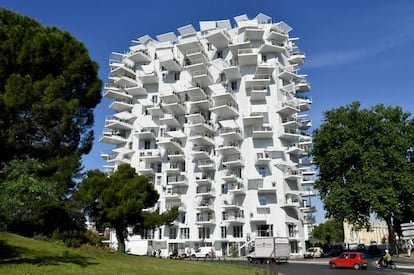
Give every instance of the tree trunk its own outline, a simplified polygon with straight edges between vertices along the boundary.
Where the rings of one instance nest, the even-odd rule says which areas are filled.
[[[387,218],[386,221],[386,222],[388,229],[388,235],[389,249],[391,253],[391,250],[395,252],[393,253],[398,253],[398,251],[395,251],[396,249],[395,233],[393,225],[391,221],[391,218]]]
[[[115,228],[117,240],[118,242],[118,252],[126,253],[125,252],[125,233],[124,235],[125,229],[123,228]]]

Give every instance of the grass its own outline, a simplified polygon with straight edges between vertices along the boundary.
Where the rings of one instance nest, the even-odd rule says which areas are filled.
[[[30,239],[9,233],[0,232],[0,274],[36,275],[41,274],[97,274],[101,275],[108,274],[153,274],[159,275],[166,274],[170,275],[179,274],[213,274],[217,275],[222,274],[230,275],[231,274],[252,275],[256,274],[257,269],[250,267],[238,266],[227,264],[222,264],[211,262],[170,260],[144,256],[135,256],[103,251],[95,249],[71,249],[60,243],[49,242]]]

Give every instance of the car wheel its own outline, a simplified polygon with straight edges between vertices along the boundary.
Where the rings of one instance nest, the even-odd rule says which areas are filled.
[[[331,263],[330,266],[331,269],[335,269],[337,267],[335,263]]]
[[[354,264],[354,269],[356,270],[360,269],[360,265],[358,264]]]
[[[254,260],[250,257],[247,258],[247,259],[249,263],[252,263],[253,261]]]

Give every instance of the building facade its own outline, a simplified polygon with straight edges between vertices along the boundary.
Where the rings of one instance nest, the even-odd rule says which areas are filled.
[[[284,22],[273,23],[271,18],[261,13],[251,20],[245,15],[234,17],[234,27],[230,20],[200,22],[200,31],[189,25],[178,28],[178,34],[171,32],[152,37],[145,35],[135,41],[126,53],[112,53],[110,60],[110,75],[103,95],[113,100],[109,107],[115,114],[106,118],[104,132],[99,141],[115,145],[113,151],[101,154],[110,164],[104,167],[109,174],[120,164],[128,163],[140,174],[148,177],[161,196],[153,210],[164,211],[179,205],[180,216],[172,225],[164,226],[140,236],[141,240],[148,240],[149,249],[161,249],[164,255],[176,249],[182,250],[202,246],[214,246],[217,255],[245,255],[247,243],[258,236],[276,236],[289,237],[292,254],[302,255],[313,222],[315,209],[309,202],[314,193],[312,187],[315,175],[308,154],[312,141],[308,132],[311,124],[308,114],[312,101],[307,95],[311,85],[299,70],[305,59],[305,54],[299,51],[296,38],[289,38],[290,27]]]

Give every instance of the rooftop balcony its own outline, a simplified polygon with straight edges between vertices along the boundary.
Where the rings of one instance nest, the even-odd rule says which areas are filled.
[[[246,48],[248,49],[239,49],[238,52],[238,57],[239,65],[240,67],[252,65],[257,65],[258,63],[258,57],[257,53],[254,49],[250,48]]]
[[[243,160],[240,154],[236,154],[232,155],[227,155],[223,156],[222,161],[222,165],[228,168],[231,168],[243,166]]]
[[[117,145],[126,143],[128,138],[129,132],[130,131],[119,131],[117,130],[115,131],[111,129],[104,129],[103,134],[100,138],[99,141],[105,143]]]
[[[253,138],[259,139],[272,138],[273,136],[273,131],[271,126],[269,125],[265,125],[259,124],[257,125],[252,125],[252,130]]]
[[[205,37],[217,50],[223,49],[228,47],[232,40],[231,38],[224,29],[219,29],[217,30],[209,31],[208,34],[205,35]]]
[[[162,159],[161,158],[161,154],[159,149],[144,149],[144,150],[139,152],[139,154],[140,160],[145,162],[146,163],[160,163]]]
[[[120,88],[108,85],[103,89],[105,90],[103,96],[107,98],[111,98],[111,99],[129,102],[133,101],[132,100],[133,96],[129,94],[124,90]]]

